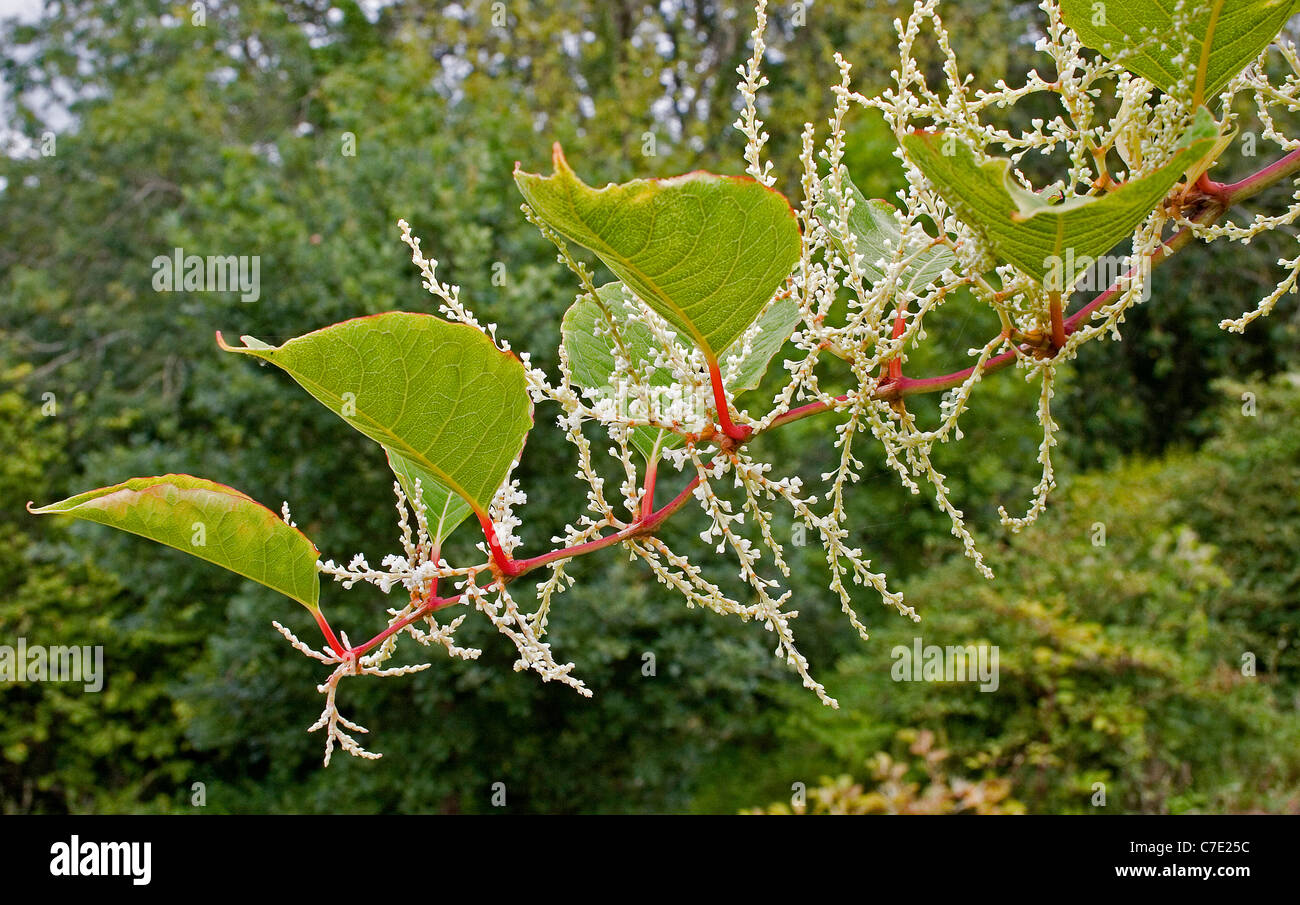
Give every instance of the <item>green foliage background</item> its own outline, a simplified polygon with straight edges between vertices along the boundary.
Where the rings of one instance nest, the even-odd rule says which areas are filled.
[[[821,711],[771,656],[763,631],[688,609],[614,552],[573,565],[579,584],[556,605],[552,641],[597,692],[592,702],[509,669],[514,654],[488,632],[465,626],[483,660],[445,663],[410,679],[345,685],[348,712],[372,730],[382,761],[340,759],[320,770],[320,740],[303,732],[319,711],[318,668],[286,648],[268,624],[275,617],[309,637],[311,620],[277,595],[179,554],[101,529],[29,518],[21,506],[134,476],[186,471],[231,484],[272,505],[284,499],[326,556],[383,555],[395,536],[384,456],[280,375],[217,352],[214,330],[277,342],[344,318],[392,309],[433,311],[394,225],[403,216],[483,320],[550,369],[574,283],[519,213],[512,164],[543,168],[554,139],[589,184],[705,168],[742,171],[734,86],[753,14],[743,2],[508,2],[506,26],[492,25],[492,3],[395,3],[368,15],[352,1],[215,4],[196,28],[187,3],[51,2],[39,26],[6,24],[0,46],[9,128],[39,147],[51,108],[67,104],[76,120],[57,129],[57,153],[0,156],[0,569],[0,642],[104,644],[109,680],[98,696],[57,684],[0,686],[0,811],[191,811],[191,784],[206,783],[208,811],[487,812],[491,783],[506,782],[510,812],[731,810],[788,796],[789,783],[857,769],[905,727],[931,728],[962,760],[951,768],[1008,777],[1029,811],[1087,811],[1092,781],[1108,783],[1111,810],[1296,809],[1299,393],[1288,379],[1258,382],[1295,366],[1295,304],[1238,339],[1214,326],[1268,289],[1278,242],[1185,255],[1159,272],[1152,301],[1129,319],[1124,342],[1089,346],[1059,402],[1067,487],[1044,525],[1010,541],[996,527],[996,505],[1020,506],[1037,478],[1033,391],[1009,372],[983,384],[960,445],[940,454],[954,491],[992,552],[1000,582],[985,585],[956,552],[943,517],[880,470],[854,490],[861,542],[921,608],[926,643],[983,638],[1002,647],[1001,691],[890,682],[888,650],[916,631],[862,595],[873,641],[861,646],[825,590],[819,548],[803,548],[794,566],[803,649],[844,707]],[[859,90],[883,88],[896,54],[889,22],[911,3],[818,0],[802,26],[774,8],[768,119],[773,155],[792,192],[800,124],[825,117],[836,48],[854,63]],[[988,0],[950,5],[946,18],[966,67],[987,82],[1032,66],[1033,4]],[[574,512],[567,451],[543,410],[517,475],[529,496],[524,541],[538,550]],[[261,299],[246,305],[234,293],[154,293],[150,261],[178,246],[190,253],[260,255]],[[911,367],[922,373],[951,370],[997,326],[990,314],[956,299]],[[879,121],[858,113],[851,123],[849,168],[867,196],[890,196],[901,183],[889,136]],[[831,462],[824,422],[795,423],[763,447],[773,460],[813,478]],[[359,635],[383,624],[381,594],[324,588],[332,620]],[[687,514],[669,532],[722,581],[734,571],[693,538],[701,526]],[[1214,382],[1225,375],[1257,381],[1259,417],[1238,414],[1241,387]],[[449,557],[472,555],[469,529],[454,536]],[[1242,652],[1258,654],[1258,678],[1240,677]],[[1095,521],[1107,524],[1107,546],[1090,544]],[[659,675],[642,677],[643,653],[654,652]],[[40,414],[46,392],[57,400],[57,417]]]

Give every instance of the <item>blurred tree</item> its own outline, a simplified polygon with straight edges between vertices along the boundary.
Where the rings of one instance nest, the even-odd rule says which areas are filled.
[[[22,638],[35,647],[103,645],[103,669],[110,675],[100,691],[86,693],[83,682],[0,683],[0,813],[112,809],[167,809],[172,792],[194,774],[191,751],[169,682],[184,670],[201,636],[141,619],[137,613],[138,601],[93,561],[80,562],[68,556],[66,533],[57,528],[37,530],[20,505],[0,508],[0,570],[6,577],[6,592],[0,599],[0,643],[14,648]],[[5,373],[0,388],[0,448],[24,454],[0,456],[0,498],[6,501],[49,494],[47,467],[60,455],[65,428],[56,414],[63,401],[55,395],[34,408],[11,388],[21,369]]]
[[[757,815],[825,814],[844,815],[885,814],[1021,814],[1024,806],[1009,797],[1010,785],[1005,779],[987,778],[974,781],[948,775],[946,764],[950,752],[936,747],[934,734],[930,730],[914,731],[906,730],[899,733],[899,741],[907,744],[907,754],[898,760],[882,750],[867,761],[875,785],[869,791],[847,774],[834,778],[824,777],[818,787],[800,791],[799,798],[788,805],[781,802],[746,812]]]

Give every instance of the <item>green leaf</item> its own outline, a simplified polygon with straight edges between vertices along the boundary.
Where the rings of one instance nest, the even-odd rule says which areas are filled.
[[[516,169],[515,180],[526,200],[540,218],[565,237],[593,251],[634,293],[697,345],[711,363],[742,334],[765,307],[800,257],[802,242],[793,211],[784,196],[748,178],[695,172],[667,179],[637,180],[596,190],[582,183],[569,167],[558,144],[553,153],[554,174],[547,178]]]
[[[613,384],[616,347],[600,305],[584,294],[566,311],[561,324],[562,342],[567,353],[572,378],[582,388],[598,398],[618,398],[621,389]],[[613,282],[598,288],[597,293],[613,318],[628,355],[652,391],[672,386],[674,382],[669,371],[651,367],[660,344],[644,323],[628,321],[623,314],[623,289],[621,283]],[[630,441],[649,461],[658,442],[663,449],[679,447],[683,441],[679,435],[656,427],[642,426],[633,429]],[[624,390],[622,395],[631,396],[630,391]]]
[[[431,472],[385,446],[385,450],[391,468],[409,499],[414,500],[416,496],[415,481],[419,478],[421,498],[425,507],[429,530],[434,542],[439,544],[474,511],[469,503],[456,494]]]
[[[902,141],[909,157],[934,185],[941,196],[966,223],[978,230],[1001,258],[1042,282],[1071,252],[1075,260],[1100,257],[1126,238],[1165,197],[1182,175],[1214,149],[1219,127],[1203,107],[1168,162],[1150,175],[1131,181],[1103,196],[1080,196],[1056,204],[1022,187],[1012,175],[1010,160],[996,158],[980,163],[971,149],[957,141],[947,142],[941,133],[913,133]]]
[[[884,270],[876,264],[881,261],[891,262],[904,240],[894,215],[895,207],[882,199],[867,200],[847,174],[843,174],[841,188],[846,200],[853,199],[854,205],[847,219],[848,230],[856,237],[856,252],[863,256],[864,268],[872,285],[884,278]],[[956,266],[956,258],[945,246],[937,246],[918,254],[900,278],[900,284],[914,291],[923,288],[938,279],[944,270]],[[839,233],[838,218],[827,200],[818,206],[818,213],[826,224],[832,239],[841,251],[847,254],[847,237]],[[823,182],[824,195],[829,199],[830,181],[828,176]]]
[[[514,355],[500,351],[484,334],[469,325],[452,323],[427,314],[391,312],[345,321],[271,347],[245,336],[243,348],[229,346],[217,335],[222,348],[261,358],[283,369],[316,398],[355,428],[386,447],[400,481],[403,469],[413,484],[415,465],[423,482],[426,474],[466,501],[474,512],[483,515],[521,450],[532,421],[532,408],[522,364]]]
[[[600,306],[587,295],[582,295],[570,306],[561,323],[562,341],[567,354],[572,378],[582,388],[601,398],[617,397],[618,388],[613,385],[616,346]],[[733,368],[725,368],[724,385],[734,394],[756,388],[776,355],[801,321],[796,302],[786,298],[776,300],[759,319],[759,332],[748,353],[743,355]],[[642,323],[628,320],[623,314],[623,285],[614,281],[598,288],[597,293],[614,320],[625,348],[633,363],[653,391],[673,386],[676,382],[668,370],[651,366],[660,346],[651,330]],[[653,457],[656,444],[662,450],[681,446],[684,441],[679,434],[653,427],[643,426],[632,429],[631,443],[648,461]],[[742,342],[737,340],[724,358],[742,353]],[[661,417],[672,415],[660,412]]]
[[[131,532],[206,560],[282,593],[313,611],[318,611],[319,583],[316,565],[319,550],[301,531],[286,524],[278,514],[231,487],[189,475],[173,474],[158,477],[136,478],[117,485],[89,491],[40,508],[27,507],[33,514],[65,514]]]
[[[1175,5],[1171,0],[1128,0],[1101,4],[1093,0],[1061,0],[1061,13],[1066,24],[1075,31],[1083,43],[1112,59],[1125,53],[1122,63],[1129,71],[1147,79],[1169,94],[1174,91],[1180,81],[1193,73],[1191,99],[1198,104],[1214,97],[1273,40],[1300,4],[1293,0],[1216,0],[1187,3],[1186,32],[1176,29],[1172,12]],[[1178,64],[1174,56],[1181,56],[1186,63]]]
[[[776,300],[758,320],[759,333],[752,342],[749,354],[742,354],[742,345],[739,340],[730,348],[724,360],[732,355],[742,355],[734,369],[723,368],[724,384],[734,395],[758,388],[772,361],[801,322],[802,318],[798,305],[793,299],[787,297]]]

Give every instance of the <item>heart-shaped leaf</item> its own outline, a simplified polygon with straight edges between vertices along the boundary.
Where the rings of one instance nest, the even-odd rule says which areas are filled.
[[[631,388],[617,385],[614,379],[616,345],[601,307],[587,295],[582,295],[566,311],[561,324],[562,343],[566,351],[572,378],[589,396],[600,399],[612,399],[630,413],[639,400]],[[657,417],[666,420],[681,420],[659,403],[674,382],[669,370],[652,366],[660,345],[651,331],[644,323],[628,320],[623,314],[623,286],[615,281],[596,290],[602,302],[613,318],[626,353],[648,386]],[[649,460],[657,444],[663,449],[681,446],[682,437],[657,427],[643,426],[633,428],[630,442]]]
[[[425,507],[429,531],[434,542],[439,544],[474,511],[469,503],[449,488],[431,472],[384,446],[390,467],[410,500],[416,500],[416,479],[420,484],[420,497]]]
[[[1113,59],[1123,53],[1122,63],[1128,70],[1147,79],[1166,92],[1171,92],[1194,71],[1190,98],[1198,104],[1216,96],[1228,82],[1265,49],[1300,5],[1296,0],[1220,0],[1185,3],[1180,19],[1186,22],[1186,30],[1177,29],[1171,0],[1127,0],[1100,4],[1094,0],[1060,0],[1062,18],[1086,45]]]
[[[576,178],[557,143],[553,156],[554,175],[545,178],[516,168],[515,179],[523,195],[540,218],[565,237],[595,252],[624,284],[700,348],[711,363],[740,337],[765,307],[800,257],[801,239],[793,211],[783,195],[748,178],[695,172],[667,179],[638,180],[594,190]]]
[[[283,369],[316,398],[359,431],[380,443],[389,452],[400,480],[404,470],[413,487],[412,465],[419,469],[423,484],[426,474],[466,501],[475,513],[485,516],[491,499],[510,471],[533,420],[523,366],[513,354],[502,352],[478,329],[424,314],[391,312],[338,323],[272,347],[246,336],[243,347],[231,347],[218,338],[223,348],[263,359]],[[436,503],[436,497],[426,495],[426,502]]]
[[[244,494],[225,485],[184,474],[174,474],[157,477],[136,478],[117,485],[95,489],[40,508],[27,507],[33,514],[65,514],[133,533],[209,561],[285,594],[314,612],[318,610],[319,582],[316,565],[319,550],[301,531],[285,523],[279,515]]]
[[[619,388],[613,379],[616,345],[600,306],[585,294],[568,309],[562,321],[562,338],[573,380],[590,395],[626,404],[630,413],[641,401],[631,388]],[[665,392],[676,383],[669,370],[652,366],[661,346],[647,326],[624,315],[622,284],[615,282],[600,287],[597,292],[614,321],[627,354],[649,387],[658,420],[682,422],[684,413],[673,408],[683,403]],[[800,322],[799,306],[789,298],[777,299],[759,319],[758,332],[746,354],[739,339],[727,352],[741,357],[732,368],[727,368],[723,383],[733,395],[757,387],[772,360]],[[657,444],[661,450],[680,446],[684,441],[680,435],[654,426],[634,427],[630,442],[649,461]]]
[[[892,262],[904,240],[894,215],[895,207],[881,199],[867,200],[847,174],[842,174],[841,189],[846,201],[852,199],[854,203],[847,219],[848,230],[856,237],[856,250],[863,258],[863,267],[872,285],[885,277],[879,262]],[[916,292],[938,279],[945,269],[956,266],[956,258],[945,246],[936,246],[926,251],[916,254],[907,270],[900,276],[900,285]],[[818,213],[826,224],[832,239],[840,250],[847,254],[847,237],[839,232],[839,219],[827,200],[818,206]],[[823,182],[824,195],[829,199],[831,184],[829,177]]]
[[[1168,162],[1150,175],[1129,182],[1103,196],[1080,196],[1057,204],[1021,186],[1012,174],[1010,160],[995,158],[981,163],[969,147],[940,133],[915,133],[904,137],[903,144],[910,159],[918,166],[948,204],[968,224],[978,230],[1001,258],[1042,282],[1049,274],[1060,275],[1063,259],[1078,261],[1103,255],[1126,238],[1165,197],[1181,176],[1213,150],[1219,130],[1212,116],[1202,107]]]
[[[743,351],[741,339],[736,341],[724,357],[724,361],[735,355],[741,356],[733,368],[724,368],[724,385],[734,395],[758,388],[772,361],[801,322],[801,314],[797,303],[789,297],[777,298],[758,320],[758,334],[753,340],[747,353]]]

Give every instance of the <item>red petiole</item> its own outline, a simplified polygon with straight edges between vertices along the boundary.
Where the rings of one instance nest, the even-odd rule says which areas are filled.
[[[729,406],[719,367],[716,360],[710,359],[708,363],[711,384],[720,428],[729,439],[738,443],[743,442],[749,438],[752,433],[752,427],[745,425],[736,426],[730,418]]]
[[[333,652],[341,657],[346,657],[347,653],[347,649],[343,646],[336,636],[324,615],[318,608],[312,612],[322,633]]]
[[[492,561],[506,579],[518,576],[516,561],[509,556],[500,545],[490,518],[486,513],[479,512],[478,517],[487,543],[489,547]]]
[[[641,522],[652,516],[657,468],[657,461],[653,460],[648,463],[644,480],[643,497],[641,503]]]

